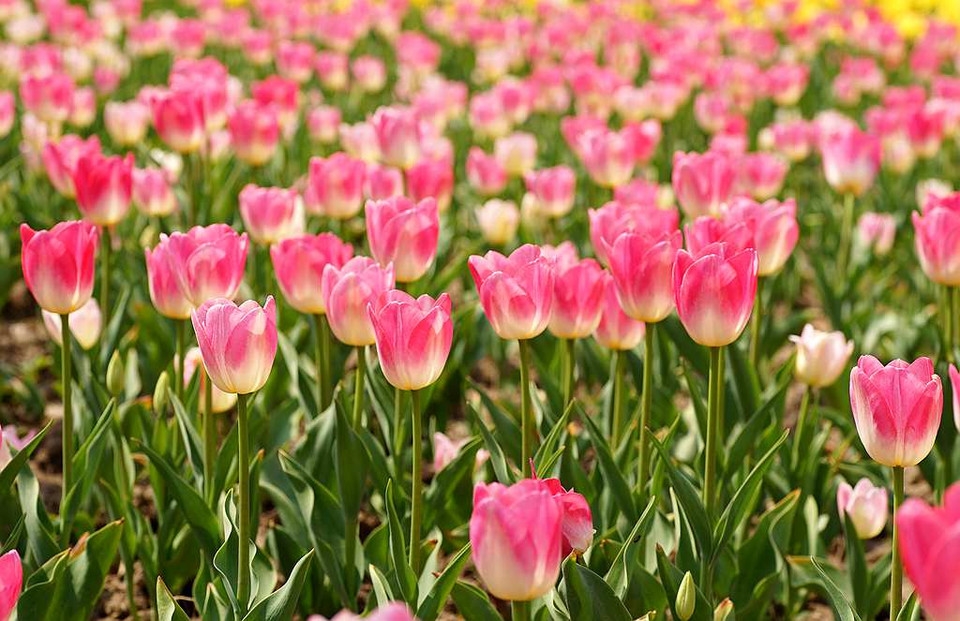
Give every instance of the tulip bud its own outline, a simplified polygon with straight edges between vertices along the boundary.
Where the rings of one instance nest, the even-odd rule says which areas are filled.
[[[840,483],[837,494],[838,513],[842,521],[846,514],[850,517],[857,535],[861,539],[870,539],[880,534],[885,526],[887,518],[888,494],[885,488],[875,486],[866,478],[861,478],[853,488],[845,480]]]
[[[675,608],[678,618],[682,621],[688,621],[694,614],[696,603],[696,589],[692,575],[688,570],[684,575],[679,588],[675,602]]]
[[[158,378],[153,395],[153,407],[154,413],[158,416],[163,416],[167,407],[169,399],[168,391],[170,386],[169,377],[165,370]]]
[[[797,345],[797,352],[795,373],[798,380],[811,387],[823,387],[834,383],[844,371],[855,344],[846,340],[842,332],[828,332],[817,330],[810,324],[806,324],[799,336],[790,335],[789,340]]]
[[[125,388],[125,370],[123,361],[119,351],[115,350],[112,355],[108,364],[106,375],[106,386],[109,393],[113,396],[118,398],[123,395]]]
[[[713,620],[716,621],[725,621],[733,613],[734,607],[734,603],[728,598],[726,598],[718,604],[714,611]]]

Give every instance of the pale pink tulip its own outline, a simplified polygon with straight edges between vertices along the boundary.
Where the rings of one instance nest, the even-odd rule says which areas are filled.
[[[359,347],[374,344],[376,340],[376,334],[366,310],[368,305],[375,302],[381,294],[394,288],[395,283],[393,266],[382,267],[375,261],[368,257],[357,256],[349,260],[341,268],[331,264],[325,266],[320,283],[325,309],[331,329],[338,340],[347,345]]]
[[[626,232],[617,237],[612,246],[606,246],[605,251],[621,305],[625,313],[634,320],[650,323],[656,323],[666,318],[674,310],[674,264],[682,245],[682,237],[678,231],[666,234],[652,235],[635,232]]]
[[[468,260],[470,271],[476,285],[484,311],[495,332],[503,339],[509,340],[534,338],[545,330],[550,320],[553,303],[554,268],[551,260],[542,255],[540,248],[527,244],[519,248],[507,257],[495,251],[490,251],[484,256],[472,255]]]
[[[264,386],[271,372],[277,348],[276,306],[272,296],[268,296],[263,308],[251,299],[238,306],[228,299],[218,298],[209,300],[194,311],[191,317],[202,356],[202,361],[213,384],[224,392],[238,394],[251,394]]]
[[[92,224],[82,221],[60,222],[49,230],[34,231],[26,224],[21,224],[20,230],[21,242],[21,265],[26,285],[41,309],[57,314],[69,314],[83,307],[91,297],[93,291],[95,258],[99,241],[99,230]]]
[[[861,539],[872,539],[882,532],[887,520],[888,510],[888,496],[886,488],[874,486],[868,478],[861,478],[853,488],[845,481],[841,481],[837,493],[838,513],[842,521],[845,515],[849,515],[857,535]]]
[[[314,157],[310,159],[307,186],[304,196],[305,206],[311,213],[324,215],[341,220],[352,218],[359,212],[362,206],[366,164],[362,161],[338,152],[327,158]]]
[[[806,385],[817,388],[828,386],[834,383],[844,371],[854,348],[854,343],[847,340],[841,331],[828,332],[819,330],[807,323],[799,336],[792,335],[788,338],[797,346],[795,373],[798,380]]]
[[[85,350],[89,350],[99,342],[102,326],[102,317],[98,303],[92,298],[77,310],[70,313],[68,322],[72,338]],[[47,333],[58,346],[62,346],[62,326],[61,315],[43,310],[42,315]]]
[[[732,195],[734,181],[736,172],[730,157],[726,154],[710,151],[704,154],[675,152],[673,162],[672,185],[678,202],[688,216],[695,217],[706,215],[717,216],[721,214]]]
[[[615,350],[630,350],[636,347],[643,340],[645,333],[645,324],[630,317],[624,313],[620,303],[615,282],[610,274],[604,274],[604,291],[603,306],[600,321],[593,336],[601,346]]]
[[[376,301],[368,305],[367,312],[375,333],[378,358],[382,372],[389,383],[400,390],[419,390],[433,384],[439,377],[447,361],[452,343],[453,327],[451,316],[451,302],[449,296],[445,293],[435,300],[426,294],[416,299],[403,291],[391,290],[381,294]]]
[[[206,371],[203,362],[201,351],[199,347],[193,347],[186,352],[183,362],[184,367],[183,376],[184,385],[188,385],[198,369],[203,370],[199,382],[199,395],[205,395],[205,382],[209,380],[206,375]],[[225,392],[214,384],[211,388],[211,411],[216,414],[225,412],[231,409],[237,402],[237,394],[229,392]],[[201,412],[205,412],[206,405],[205,398],[201,396],[198,406]]]
[[[302,233],[304,228],[304,217],[302,204],[296,190],[272,187],[266,188],[248,184],[239,194],[239,210],[246,230],[254,242],[264,245],[271,245],[283,239]]]
[[[208,300],[215,298],[231,298],[236,295],[243,278],[249,244],[247,234],[237,234],[229,225],[217,223],[205,227],[195,226],[186,233],[175,232],[168,236],[161,234],[160,245],[167,244],[167,261],[183,295],[194,307],[198,307]]]
[[[599,263],[592,259],[584,259],[562,267],[558,262],[555,271],[552,312],[548,328],[551,333],[559,338],[568,339],[586,338],[596,330],[601,318],[604,290],[604,272]]]
[[[339,269],[353,256],[353,247],[343,242],[332,233],[322,233],[318,235],[304,235],[287,238],[271,246],[270,253],[273,266],[280,289],[288,303],[299,312],[316,315],[325,313],[324,299],[319,286],[325,267],[330,264]]]

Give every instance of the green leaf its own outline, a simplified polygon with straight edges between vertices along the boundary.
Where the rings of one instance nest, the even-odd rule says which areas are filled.
[[[446,603],[467,561],[470,557],[471,547],[468,542],[449,562],[434,584],[434,586],[419,605],[416,616],[421,621],[435,621]]]
[[[156,589],[158,621],[190,621],[189,617],[178,604],[162,579],[158,577]]]
[[[17,452],[0,472],[0,490],[7,490],[12,486],[19,472],[31,455],[41,443],[53,424],[51,421],[38,433],[34,437],[21,451]]]
[[[390,559],[391,570],[396,580],[395,588],[407,604],[412,605],[417,601],[417,581],[415,572],[408,563],[406,545],[403,528],[396,510],[393,495],[393,484],[391,480],[387,486],[385,495],[388,520]]]
[[[60,549],[56,542],[54,530],[49,517],[40,499],[40,491],[39,484],[32,470],[28,467],[22,467],[17,477],[17,489],[21,507],[23,511],[25,527],[27,534],[28,550],[33,556],[36,563],[41,564],[56,556]]]
[[[284,585],[261,601],[244,617],[244,621],[286,621],[293,618],[301,590],[306,579],[314,553],[312,549],[298,561]]]
[[[860,539],[852,522],[849,513],[844,513],[844,530],[846,546],[846,562],[852,589],[855,608],[859,614],[868,615],[870,579],[863,543]]]
[[[537,450],[534,456],[534,462],[536,467],[536,471],[543,477],[549,472],[550,462],[555,460],[557,451],[563,451],[560,442],[567,430],[567,426],[570,415],[575,405],[575,401],[571,401],[562,415],[552,427],[550,431],[544,438]]]
[[[169,396],[184,445],[186,449],[187,459],[191,466],[194,474],[194,480],[197,488],[201,487],[202,480],[203,458],[202,440],[187,411],[181,402],[171,390]],[[204,397],[201,393],[198,397],[201,401]]]
[[[855,610],[841,589],[830,577],[819,560],[815,557],[810,557],[810,561],[820,577],[822,585],[825,589],[832,606],[834,610],[842,621],[862,621],[860,617]]]
[[[687,477],[675,465],[664,447],[655,437],[651,436],[651,440],[655,449],[659,454],[670,479],[672,487],[689,523],[698,547],[701,557],[705,559],[710,557],[713,548],[712,533],[706,511],[699,495]]]
[[[675,619],[679,617],[675,609],[676,598],[684,573],[670,562],[661,546],[657,545],[656,551],[658,570],[670,609]],[[696,603],[691,621],[712,621],[713,615],[713,608],[698,587],[696,591]]]
[[[389,602],[395,600],[388,579],[383,574],[380,569],[371,563],[368,568],[374,593],[376,597],[376,603],[378,607],[384,605]]]
[[[505,485],[510,485],[516,481],[516,477],[508,465],[503,450],[472,404],[468,404],[467,409],[473,416],[475,421],[476,426],[479,430],[483,439],[485,447],[490,455],[490,462],[493,468],[495,476],[499,482]]]
[[[622,600],[627,592],[629,579],[632,570],[639,562],[640,543],[655,513],[654,507],[656,502],[656,498],[651,498],[640,517],[635,524],[612,562],[608,571],[604,578],[618,596]]]
[[[622,469],[618,466],[604,435],[597,425],[587,413],[580,409],[580,418],[586,425],[588,429],[590,440],[596,451],[599,463],[599,467],[604,480],[607,484],[612,495],[621,512],[627,519],[631,519],[636,513],[631,488],[624,477]]]
[[[73,471],[81,475],[74,483],[67,496],[62,512],[66,517],[67,523],[72,523],[78,509],[87,500],[97,478],[96,474],[108,440],[110,436],[107,432],[111,429],[116,402],[112,399],[102,412],[93,429],[75,453],[73,457]]]
[[[336,409],[337,422],[336,427],[336,453],[337,475],[341,503],[345,518],[351,518],[357,515],[360,510],[365,487],[368,457],[362,441],[352,427],[339,403]]]
[[[569,557],[563,566],[563,582],[561,589],[572,621],[631,621],[632,617],[613,589],[599,576],[586,567],[579,564]]]
[[[919,621],[921,609],[918,597],[916,592],[913,592],[901,610],[897,617],[897,621]]]
[[[490,601],[486,593],[474,585],[458,580],[452,591],[452,598],[459,612],[463,617],[465,621],[504,621]]]

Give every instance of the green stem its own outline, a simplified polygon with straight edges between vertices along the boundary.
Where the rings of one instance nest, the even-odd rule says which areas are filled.
[[[412,462],[412,484],[411,503],[412,501],[410,540],[410,564],[415,574],[419,577],[420,569],[420,549],[421,533],[423,484],[422,467],[422,415],[419,392],[413,389],[411,396],[413,405],[412,410],[413,414],[412,421],[412,445],[413,449]]]
[[[844,195],[843,216],[840,243],[838,250],[837,262],[838,266],[837,276],[839,284],[843,284],[847,277],[847,268],[849,261],[851,250],[852,236],[854,220],[854,196],[851,192]]]
[[[614,450],[619,446],[620,440],[620,436],[623,425],[622,423],[625,391],[624,380],[626,361],[626,352],[619,350],[614,350],[613,355],[613,400],[611,418],[611,440]]]
[[[218,451],[218,441],[216,425],[212,404],[213,385],[210,379],[202,365],[200,364],[204,389],[204,406],[202,414],[203,418],[203,440],[204,444],[203,465],[205,496],[210,507],[215,508],[215,492],[214,485],[216,456]]]
[[[173,384],[174,382],[174,393],[178,399],[182,402],[184,397],[184,364],[186,344],[186,330],[187,320],[174,320],[176,353],[175,354]]]
[[[757,287],[751,321],[751,332],[749,350],[750,360],[752,365],[755,370],[759,367],[760,353],[761,313],[762,308],[761,296],[763,279],[761,276],[757,281]]]
[[[62,448],[62,466],[63,478],[61,500],[61,514],[66,515],[64,510],[69,492],[72,488],[73,480],[73,459],[74,425],[72,405],[72,395],[71,334],[69,324],[69,314],[64,313],[60,315],[61,321],[62,354],[61,371],[63,394]],[[69,542],[70,532],[70,524],[62,524],[62,538],[65,542]]]
[[[896,519],[892,519],[892,553],[891,574],[890,619],[897,619],[902,606],[902,587],[903,567],[898,544],[899,534]],[[893,471],[893,478],[894,498],[893,511],[895,517],[904,499],[904,468],[894,466]]]
[[[800,405],[797,422],[794,433],[792,456],[792,463],[795,474],[799,464],[801,447],[804,446],[804,439],[806,432],[808,414],[810,397],[811,392],[810,387],[805,385]]]
[[[403,416],[403,412],[401,407],[402,401],[402,393],[401,389],[395,388],[394,411],[394,424],[393,455],[395,475],[399,483],[402,476],[403,464],[403,452],[405,441],[405,430]]]
[[[713,516],[717,498],[716,482],[717,452],[717,443],[719,439],[720,406],[722,401],[723,379],[723,347],[710,347],[710,362],[706,442],[705,451],[705,462],[703,496],[703,500],[708,516]]]
[[[530,372],[531,360],[530,343],[526,340],[519,340],[519,348],[521,361],[520,365],[521,401],[521,431],[522,435],[521,450],[521,470],[525,478],[531,475],[530,459],[532,455],[533,414],[532,408]]]
[[[530,621],[531,617],[531,608],[530,601],[513,601],[511,604],[511,621]]]
[[[325,388],[326,380],[325,336],[324,331],[326,329],[325,320],[325,315],[319,314],[313,316],[316,375],[316,402],[318,414],[326,409],[326,392]]]
[[[102,250],[101,257],[102,261],[100,299],[100,306],[102,317],[102,322],[105,327],[109,325],[110,321],[111,309],[109,305],[110,279],[111,261],[112,247],[110,227],[103,227],[103,235],[101,245]]]
[[[242,614],[246,613],[249,599],[250,587],[250,554],[249,549],[251,533],[250,528],[250,493],[249,468],[250,464],[249,449],[249,437],[247,403],[248,395],[238,394],[237,408],[238,414],[238,435],[239,489],[238,493],[239,535],[238,575],[237,598]]]
[[[653,386],[653,376],[655,340],[655,323],[647,323],[644,338],[644,350],[641,405],[640,418],[638,425],[638,437],[639,441],[638,456],[639,465],[637,487],[642,490],[645,488],[649,477],[650,447],[650,424],[652,408]]]
[[[952,338],[949,342],[950,351],[948,353],[948,360],[954,361],[954,352],[960,339],[960,287],[951,287],[948,291],[948,296],[950,296],[952,302],[949,307],[950,311],[950,315],[948,320],[951,326],[951,334]]]
[[[321,338],[322,363],[323,362],[321,382],[321,409],[324,410],[328,407],[332,399],[331,374],[331,338],[328,320],[325,315],[319,315],[319,322]]]
[[[564,339],[563,344],[562,371],[563,375],[562,380],[562,400],[564,412],[572,401],[573,393],[575,370],[575,351],[576,339]]]
[[[355,378],[355,384],[353,408],[353,425],[355,430],[359,431],[362,425],[363,403],[364,382],[366,371],[366,346],[356,346],[357,358],[357,366]]]

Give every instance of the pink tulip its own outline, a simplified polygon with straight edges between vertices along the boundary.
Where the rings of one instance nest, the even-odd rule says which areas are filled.
[[[438,473],[455,459],[459,454],[461,449],[469,440],[467,437],[456,442],[443,433],[436,431],[433,435],[433,455],[434,453],[433,467],[434,473]]]
[[[20,97],[24,107],[42,121],[53,124],[63,123],[69,117],[72,106],[75,88],[74,81],[68,76],[62,73],[51,73],[44,76],[27,76],[21,79],[19,87]]]
[[[78,88],[74,91],[68,123],[77,128],[84,128],[89,126],[95,120],[97,112],[97,107],[96,94],[92,88],[87,87],[83,88]]]
[[[519,226],[520,212],[514,202],[497,199],[490,199],[475,210],[477,222],[484,240],[493,245],[504,246],[515,238]]]
[[[332,233],[322,233],[318,235],[304,235],[286,238],[270,247],[270,255],[280,289],[288,303],[299,312],[316,315],[325,313],[324,299],[318,286],[326,266],[331,265],[339,269],[353,256],[353,247],[343,242]]]
[[[949,378],[951,383],[952,395],[952,402],[954,422],[957,429],[960,430],[960,372],[952,363],[949,368]]]
[[[570,212],[574,205],[576,176],[573,170],[567,166],[562,165],[526,173],[525,180],[527,191],[536,201],[538,210],[551,217],[558,218],[563,216]]]
[[[203,363],[200,347],[193,347],[186,352],[183,362],[184,367],[183,374],[183,382],[185,386],[189,384],[198,368],[203,369],[199,382],[199,394],[203,395],[205,390],[205,382],[209,381]],[[237,394],[223,391],[214,384],[211,388],[211,412],[216,413],[222,413],[231,409],[237,403]],[[200,398],[198,407],[205,412],[205,398]]]
[[[808,121],[800,119],[776,123],[761,131],[758,139],[763,148],[775,150],[792,162],[802,161],[808,157],[812,149],[813,135],[813,129]]]
[[[842,521],[845,515],[849,515],[857,535],[861,539],[871,539],[881,533],[887,521],[888,509],[888,496],[886,488],[874,486],[868,478],[861,478],[853,488],[845,481],[841,481],[837,493],[838,515]]]
[[[798,380],[811,387],[824,387],[833,384],[847,367],[847,363],[854,348],[854,342],[847,341],[842,331],[829,332],[817,330],[810,324],[806,324],[799,336],[791,335],[789,340],[797,345],[795,373]]]
[[[536,164],[537,152],[537,141],[534,135],[522,132],[517,132],[497,139],[494,144],[494,156],[509,176],[521,177],[534,169]]]
[[[625,313],[633,319],[647,323],[655,323],[663,320],[674,310],[674,296],[673,271],[678,252],[682,246],[682,237],[678,231],[669,234],[651,235],[629,232],[621,234],[611,246],[607,246],[605,251],[621,305]]]
[[[601,208],[588,210],[591,245],[598,258],[605,264],[609,264],[608,250],[622,233],[635,232],[654,237],[661,237],[678,231],[679,223],[679,213],[674,209],[660,209],[648,204],[625,202],[616,200],[607,203]]]
[[[343,153],[336,153],[327,158],[314,157],[310,159],[307,186],[304,197],[306,207],[311,213],[324,215],[341,220],[352,218],[361,210],[363,198],[363,189],[366,167],[363,161],[351,157]]]
[[[821,137],[820,146],[825,177],[829,185],[838,193],[860,196],[872,186],[880,164],[880,143],[877,138],[853,127],[831,132]]]
[[[621,132],[614,132],[604,127],[597,129],[587,129],[576,140],[575,149],[593,182],[603,187],[615,188],[628,182],[632,176],[636,165],[634,145],[630,137]]]
[[[386,84],[387,76],[386,66],[380,58],[373,56],[366,55],[355,58],[351,64],[351,71],[357,85],[362,92],[373,93],[382,90]]]
[[[956,579],[960,554],[960,485],[954,484],[946,490],[942,508],[932,507],[921,500],[912,498],[905,501],[895,517],[899,535],[899,547],[906,574],[916,589],[922,608],[931,621],[957,621],[960,617],[960,582]]]
[[[555,272],[552,313],[548,327],[549,331],[559,338],[568,339],[588,338],[596,329],[601,319],[604,290],[604,272],[600,264],[592,259],[585,259],[564,267],[558,263]]]
[[[762,204],[746,198],[738,198],[732,202],[725,216],[726,221],[742,223],[751,233],[753,246],[757,251],[759,259],[758,275],[765,276],[775,274],[780,270],[789,258],[797,243],[799,235],[799,227],[796,216],[796,201],[791,198],[781,202],[774,199],[768,200]]]
[[[21,559],[17,550],[12,550],[0,557],[0,620],[6,621],[14,611],[22,589],[23,573]]]
[[[863,214],[857,222],[857,240],[862,247],[871,251],[878,256],[883,256],[889,253],[893,246],[897,225],[894,215],[869,212]]]
[[[359,347],[374,344],[376,340],[376,333],[366,310],[368,305],[376,302],[383,293],[394,288],[395,283],[393,265],[382,267],[369,257],[356,256],[340,267],[331,264],[324,267],[320,285],[324,305],[331,329],[338,340],[347,345]]]
[[[132,101],[127,103],[119,102],[107,102],[104,109],[104,125],[113,142],[119,146],[130,147],[144,141],[151,117],[149,108],[140,102]]]
[[[152,251],[148,248],[144,250],[147,272],[149,293],[153,305],[161,315],[169,318],[182,320],[188,319],[195,306],[181,288],[180,278],[176,271],[180,267],[172,255],[174,243],[162,236],[161,241]]]
[[[79,158],[74,176],[77,204],[84,218],[98,226],[109,227],[118,224],[125,216],[129,210],[132,193],[132,172],[135,158],[129,153],[125,157],[115,156],[109,157],[94,153]]]
[[[409,610],[403,602],[389,602],[377,608],[367,615],[363,616],[354,613],[348,610],[343,610],[335,615],[330,621],[417,621],[416,617]],[[307,617],[307,621],[328,621],[326,618],[319,615],[312,615]]]
[[[378,201],[400,196],[404,194],[404,181],[403,172],[395,168],[373,164],[367,166],[364,187],[364,193],[367,198]]]
[[[922,357],[911,363],[898,359],[884,366],[873,356],[863,355],[850,374],[850,393],[851,407],[859,436],[869,455],[878,463],[889,466],[914,466],[928,455],[933,446],[941,419],[943,398],[941,380],[935,373],[930,358]]]
[[[341,111],[337,108],[333,106],[319,106],[309,111],[306,118],[306,124],[309,135],[315,141],[322,144],[328,144],[333,143],[337,139],[342,118]]]
[[[302,84],[306,82],[311,78],[316,54],[315,49],[311,43],[285,40],[280,42],[276,50],[275,61],[279,75]]]
[[[705,153],[689,153],[675,152],[673,162],[672,185],[678,202],[688,217],[696,217],[705,215],[718,216],[724,209],[732,194],[736,172],[729,156],[718,152],[709,151]]]
[[[436,201],[431,198],[426,198],[417,203],[404,197],[396,197],[382,201],[369,201],[365,208],[367,234],[371,253],[381,266],[393,264],[397,282],[413,282],[423,276],[432,264],[436,254],[439,235],[439,215]]]
[[[239,209],[246,231],[255,242],[265,245],[269,245],[289,237],[302,233],[304,228],[304,218],[302,206],[296,190],[271,187],[267,188],[248,184],[239,194]]]
[[[85,304],[75,311],[70,313],[68,322],[72,338],[85,350],[89,350],[98,343],[102,327],[102,317],[99,306],[95,299],[91,298]],[[47,333],[58,346],[62,346],[62,323],[60,315],[44,310],[42,315]]]
[[[737,169],[733,192],[734,194],[747,195],[758,201],[765,201],[779,194],[789,168],[789,164],[779,156],[767,153],[747,153],[738,158],[736,165]]]
[[[729,246],[728,251],[737,252],[754,246],[753,234],[746,224],[731,218],[718,219],[708,216],[700,216],[684,227],[684,234],[687,250],[693,254],[699,253],[702,249],[711,244],[722,242]]]
[[[473,189],[485,196],[492,196],[500,193],[506,186],[508,180],[506,172],[496,157],[487,154],[478,147],[471,147],[466,162],[466,171],[467,179]]]
[[[252,99],[264,107],[273,107],[277,113],[280,126],[285,130],[291,129],[296,124],[300,105],[300,85],[296,82],[277,75],[273,75],[252,84],[250,90]],[[337,122],[339,125],[339,115]]]
[[[200,149],[203,143],[206,130],[203,102],[198,93],[184,91],[171,91],[153,104],[153,120],[155,128],[161,139],[167,146],[181,154],[192,153]]]
[[[580,494],[572,490],[565,490],[559,480],[555,478],[549,478],[542,481],[560,505],[563,511],[563,515],[561,528],[563,540],[562,557],[569,556],[571,552],[581,555],[589,548],[593,540],[594,532],[591,509],[585,498]]]
[[[611,349],[620,351],[633,349],[643,340],[645,333],[645,324],[630,317],[624,313],[620,303],[615,282],[612,276],[604,274],[604,292],[602,312],[600,321],[594,333],[594,337],[601,346]]]
[[[253,300],[248,300],[239,306],[225,298],[210,299],[194,311],[191,316],[204,366],[213,384],[224,392],[238,394],[250,394],[262,388],[270,375],[277,348],[276,306],[272,296],[268,296],[263,308]]]
[[[627,205],[632,204],[646,206],[656,206],[660,203],[661,187],[655,182],[649,181],[641,177],[638,177],[614,189],[614,203],[619,203]]]
[[[267,163],[273,156],[276,151],[280,136],[280,126],[276,108],[272,106],[265,106],[254,101],[244,101],[237,106],[229,117],[228,126],[232,146],[238,158],[242,161],[252,166],[261,166]]]
[[[499,337],[506,340],[535,338],[545,330],[550,320],[553,303],[554,269],[552,261],[542,255],[539,247],[528,244],[517,249],[508,257],[491,250],[485,256],[471,255],[468,260],[470,271],[478,290],[481,303],[488,320]]]
[[[41,158],[46,173],[52,185],[63,196],[71,199],[76,197],[76,190],[74,178],[79,160],[88,155],[97,155],[101,153],[101,144],[95,135],[85,140],[73,134],[62,136],[58,142],[46,142],[42,148]]]
[[[16,102],[13,93],[6,91],[0,91],[0,138],[4,138],[11,132],[16,118]]]
[[[175,212],[178,206],[177,200],[169,181],[166,171],[156,168],[136,169],[132,170],[132,200],[135,206],[146,215],[155,216],[166,216]]]
[[[400,390],[419,390],[433,384],[441,374],[450,352],[453,334],[453,324],[451,318],[451,300],[445,292],[436,300],[425,294],[415,299],[403,291],[391,290],[382,293],[376,301],[368,305],[367,312],[375,333],[378,357],[383,374],[389,383]]]
[[[474,563],[488,591],[497,598],[513,601],[526,601],[538,598],[552,589],[558,577],[562,558],[563,524],[563,508],[543,481],[535,479],[525,479],[509,487],[497,483],[476,485],[474,492],[473,510],[470,522],[470,538]]]
[[[454,180],[454,172],[451,162],[444,159],[427,159],[423,158],[406,171],[406,185],[409,196],[415,201],[422,201],[428,198],[432,198],[436,201],[439,211],[446,211],[452,199]]]
[[[380,161],[382,155],[376,132],[371,123],[361,122],[352,125],[341,124],[339,128],[340,142],[346,154],[367,163],[375,163]]]
[[[934,201],[928,205],[923,214],[913,212],[911,216],[915,231],[915,246],[922,270],[933,282],[950,286],[960,286],[960,208],[953,208],[947,204]]]
[[[169,268],[176,278],[182,294],[194,307],[198,307],[208,300],[216,298],[231,298],[235,296],[243,279],[248,249],[248,238],[246,234],[237,234],[229,225],[217,223],[205,227],[195,226],[186,233],[175,232],[168,236],[160,234],[160,245],[167,244],[167,258]]]
[[[396,107],[381,107],[374,114],[370,120],[384,163],[405,170],[409,168],[419,161],[421,154],[421,134],[419,120],[412,109]]]
[[[92,224],[82,221],[60,222],[49,230],[34,231],[26,224],[20,224],[21,248],[21,265],[26,285],[41,308],[55,314],[69,314],[81,308],[91,297],[93,289],[95,257],[99,240],[99,230]]]
[[[678,315],[687,332],[695,342],[708,347],[720,347],[731,344],[739,337],[749,320],[756,294],[758,261],[756,250],[750,248],[736,252],[726,243],[715,243],[707,246],[695,254],[680,249],[673,270],[673,288]]]

